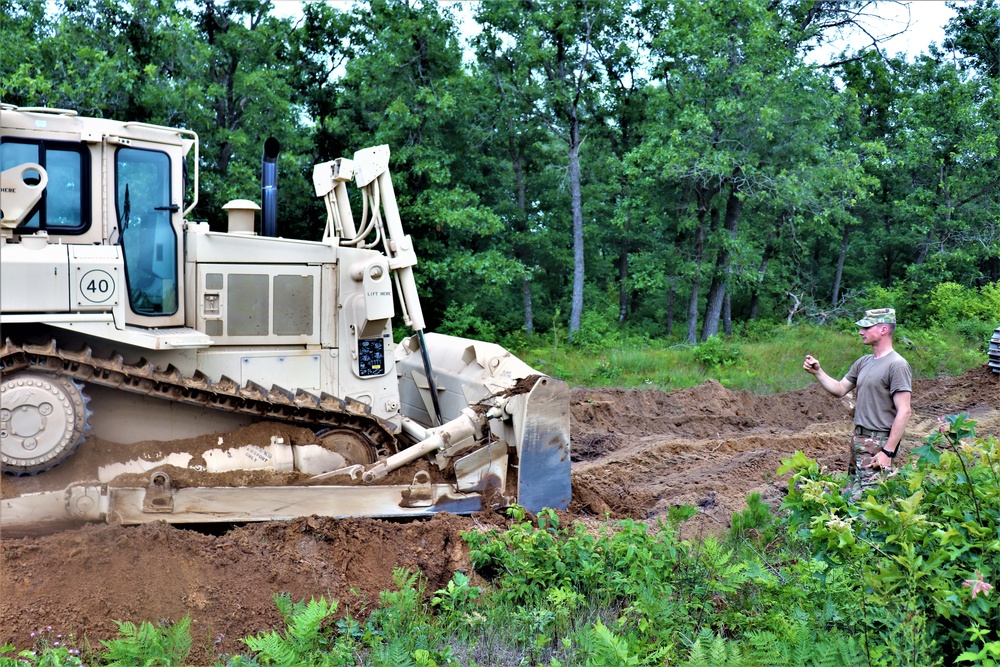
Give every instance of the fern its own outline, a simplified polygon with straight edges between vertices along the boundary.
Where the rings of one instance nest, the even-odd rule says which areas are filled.
[[[623,637],[619,637],[602,623],[598,621],[586,634],[586,642],[591,653],[586,663],[588,667],[627,667],[639,665],[639,658],[632,650],[627,639]]]
[[[687,661],[683,663],[684,667],[749,667],[755,663],[744,660],[736,642],[728,640],[720,635],[715,635],[710,629],[704,628],[693,644]]]
[[[801,619],[794,620],[784,619],[778,629],[783,632],[783,637],[766,631],[748,633],[749,656],[755,661],[751,663],[770,667],[849,667],[867,662],[855,639],[837,632],[820,635],[809,628],[805,620]]]
[[[274,596],[275,603],[286,624],[285,632],[272,631],[243,639],[248,647],[257,654],[262,664],[280,667],[320,666],[346,664],[351,655],[350,646],[338,644],[324,629],[324,623],[335,613],[337,606],[336,601],[329,603],[324,599],[312,599],[307,603],[303,601],[292,604],[288,594]]]
[[[190,617],[186,615],[175,624],[159,628],[148,622],[144,622],[138,626],[130,622],[116,622],[121,637],[101,642],[106,649],[105,658],[108,667],[133,667],[137,665],[144,667],[171,667],[182,664],[189,655],[192,644],[190,633]]]
[[[370,663],[375,667],[416,667],[416,664],[411,655],[409,642],[405,639],[399,638],[387,643],[382,643],[374,647],[369,655]]]

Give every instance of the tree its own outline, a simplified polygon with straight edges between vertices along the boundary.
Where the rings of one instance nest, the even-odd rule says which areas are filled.
[[[581,328],[585,275],[583,212],[580,157],[588,106],[603,79],[597,60],[596,41],[616,15],[612,10],[621,8],[615,3],[591,2],[587,0],[483,0],[475,17],[484,29],[479,41],[480,58],[488,62],[505,64],[507,76],[498,79],[498,84],[505,88],[504,96],[518,104],[530,104],[534,115],[565,144],[567,154],[567,173],[572,221],[573,255],[573,272],[570,326],[571,335]]]
[[[797,52],[798,37],[783,30],[784,23],[768,2],[724,0],[712,3],[674,2],[667,12],[656,2],[649,9],[657,39],[653,41],[654,68],[659,84],[652,97],[648,139],[632,158],[652,175],[654,184],[676,183],[688,202],[679,237],[691,260],[687,340],[694,342],[705,260],[711,261],[701,340],[717,334],[734,278],[750,285],[754,279],[737,276],[733,270],[750,271],[755,278],[762,261],[750,261],[747,255],[735,266],[736,251],[745,255],[749,247],[740,240],[767,238],[767,234],[748,233],[740,226],[749,206],[757,207],[781,194],[805,209],[821,199],[827,186],[814,178],[825,164],[841,164],[846,156],[832,144],[840,104],[829,78],[803,63]]]

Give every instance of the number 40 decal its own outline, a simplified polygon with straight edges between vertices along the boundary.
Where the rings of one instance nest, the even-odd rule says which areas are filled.
[[[116,284],[114,278],[106,271],[99,269],[93,269],[86,272],[82,277],[79,285],[81,294],[83,298],[92,303],[103,303],[109,300],[114,294],[116,290]]]

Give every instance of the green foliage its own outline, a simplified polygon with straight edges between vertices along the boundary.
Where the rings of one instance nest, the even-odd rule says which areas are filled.
[[[734,642],[729,642],[722,636],[714,635],[710,629],[703,629],[692,646],[687,661],[683,662],[684,667],[742,667],[751,664],[743,659],[738,645]]]
[[[358,5],[306,3],[300,20],[278,16],[266,1],[177,3],[172,0],[5,0],[0,21],[6,47],[0,59],[5,104],[66,107],[91,115],[195,129],[201,138],[201,198],[194,217],[223,227],[222,203],[257,195],[261,144],[272,134],[281,142],[279,215],[283,236],[316,239],[325,215],[310,188],[310,166],[370,145],[388,143],[400,213],[416,248],[429,328],[492,340],[539,332],[561,339],[568,310],[574,345],[585,354],[633,347],[635,336],[667,346],[681,328],[695,332],[684,340],[718,334],[725,302],[735,330],[754,343],[786,318],[790,294],[806,305],[795,318],[852,322],[866,307],[896,306],[904,326],[960,326],[966,339],[980,346],[979,327],[1000,312],[995,222],[1000,126],[995,57],[988,55],[995,7],[985,0],[960,8],[970,19],[949,24],[950,58],[937,51],[906,62],[860,54],[836,67],[817,67],[805,57],[829,32],[858,19],[849,4],[718,0],[634,5],[618,0],[587,4],[547,0],[527,14],[516,0],[474,2],[480,30],[469,52],[449,3],[376,0]],[[731,386],[759,383],[759,371],[714,350],[704,363],[713,372],[732,368]],[[632,380],[612,368],[598,378],[608,382]]]
[[[445,625],[458,631],[475,627],[479,618],[475,611],[476,603],[481,594],[481,588],[470,585],[470,577],[457,570],[445,588],[437,591],[431,599],[432,606],[436,608],[442,620]]]
[[[5,644],[0,647],[0,667],[84,667],[84,663],[80,655],[80,651],[70,645],[71,641],[62,639],[62,635],[53,635],[50,631],[38,633],[34,648],[18,651],[13,644]]]
[[[945,282],[935,285],[931,291],[927,308],[927,314],[932,321],[945,325],[954,326],[961,322],[974,321],[989,323],[1000,313],[1000,285],[993,283],[979,289],[973,288],[952,282]]]
[[[726,367],[736,364],[742,358],[742,351],[739,345],[734,342],[726,340],[716,335],[709,338],[695,347],[694,355],[696,360],[704,366],[709,368]]]
[[[695,346],[677,345],[670,341],[627,336],[619,346],[590,352],[571,346],[561,346],[558,351],[538,346],[542,341],[536,336],[519,356],[535,368],[564,379],[574,386],[599,387],[606,386],[671,390],[698,385],[711,377],[732,390],[742,389],[764,394],[794,390],[815,381],[802,370],[802,360],[808,353],[820,359],[825,370],[833,376],[841,377],[858,357],[869,352],[860,342],[852,321],[843,332],[828,326],[796,325],[791,327],[779,326],[755,341],[741,337]],[[958,328],[937,328],[918,330],[900,327],[896,333],[895,347],[910,363],[916,378],[942,375],[957,375],[985,363],[986,355],[980,346],[991,337],[986,335],[973,347]],[[709,359],[730,358],[738,352],[738,358],[734,363],[709,366],[697,358],[703,345],[710,351],[720,346],[724,352],[710,355]]]
[[[495,340],[497,334],[496,327],[487,320],[475,313],[475,305],[470,303],[459,305],[452,301],[442,315],[442,323],[437,329],[437,333],[488,341]]]
[[[899,664],[937,664],[954,660],[962,653],[975,664],[987,664],[990,644],[1000,640],[997,629],[1000,601],[991,589],[996,578],[996,526],[1000,520],[1000,447],[995,437],[976,438],[974,421],[961,414],[942,419],[941,426],[914,454],[919,457],[915,467],[905,468],[855,505],[847,504],[839,492],[840,480],[821,472],[816,464],[799,453],[784,463],[782,470],[793,473],[785,506],[790,512],[790,525],[811,542],[816,557],[859,571],[869,604],[885,609],[885,614],[872,620],[872,627],[885,641],[884,657]]]
[[[274,596],[275,603],[286,625],[284,634],[275,630],[243,639],[249,649],[254,652],[262,665],[274,665],[278,667],[292,667],[297,665],[322,667],[353,664],[353,655],[349,648],[334,639],[330,630],[330,620],[336,612],[337,602],[328,603],[325,599],[293,602],[287,593]]]
[[[451,626],[435,623],[426,600],[426,582],[420,574],[398,568],[393,571],[393,577],[397,590],[383,592],[380,597],[380,606],[370,615],[361,640],[369,647],[371,663],[376,666],[394,667],[398,665],[444,666],[453,664],[452,650],[441,642],[441,635]],[[459,601],[466,602],[464,594],[453,589]]]
[[[581,596],[598,603],[632,600],[644,593],[655,591],[663,572],[671,571],[688,548],[676,539],[670,527],[664,524],[656,534],[650,534],[643,524],[627,521],[605,529],[595,536],[583,525],[560,526],[557,515],[550,510],[544,510],[537,517],[537,528],[527,521],[516,524],[502,534],[495,532],[466,534],[465,539],[470,545],[470,556],[475,567],[490,576],[502,575],[504,586],[497,593],[501,599],[514,604],[540,606],[556,612],[551,621],[556,622],[563,610],[570,612]]]
[[[631,646],[628,638],[617,635],[599,620],[585,634],[582,643],[587,652],[586,667],[629,667],[641,665],[655,665],[662,664],[664,649],[649,651],[650,647],[644,646]]]
[[[759,492],[753,492],[746,498],[747,508],[741,512],[734,513],[731,518],[729,537],[730,542],[737,550],[744,543],[754,548],[761,548],[772,542],[777,535],[778,525],[768,505],[762,501]]]
[[[151,622],[143,622],[138,626],[130,622],[116,621],[120,637],[113,639],[100,641],[105,649],[104,660],[107,667],[132,667],[137,665],[141,667],[170,667],[183,665],[191,650],[190,617],[186,614],[181,620],[169,625],[154,626]]]

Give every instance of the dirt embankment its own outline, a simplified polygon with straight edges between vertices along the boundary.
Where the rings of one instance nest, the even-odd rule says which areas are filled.
[[[114,620],[174,621],[190,613],[195,644],[194,661],[209,662],[217,653],[241,651],[240,638],[276,627],[280,621],[271,595],[285,591],[295,599],[323,596],[357,612],[374,606],[379,592],[392,587],[392,569],[399,567],[423,571],[431,591],[446,584],[455,570],[469,568],[468,552],[460,532],[504,523],[498,514],[485,513],[470,517],[440,515],[425,521],[399,522],[311,518],[244,526],[216,536],[155,523],[139,527],[93,526],[47,536],[1,540],[0,545],[0,644],[13,640],[20,648],[30,645],[29,633],[52,625],[53,634],[87,636],[93,644],[117,634]],[[654,521],[674,505],[691,504],[702,511],[683,528],[689,536],[726,529],[731,514],[743,508],[746,494],[758,490],[764,498],[778,503],[786,484],[774,474],[782,460],[798,449],[833,469],[847,466],[846,438],[850,428],[849,404],[829,396],[815,384],[798,391],[766,397],[728,389],[713,381],[675,392],[575,389],[572,402],[574,496],[569,518],[629,517]],[[980,421],[980,433],[1000,433],[1000,378],[982,367],[958,377],[915,382],[912,415],[903,449],[918,445],[944,414],[966,411]]]

